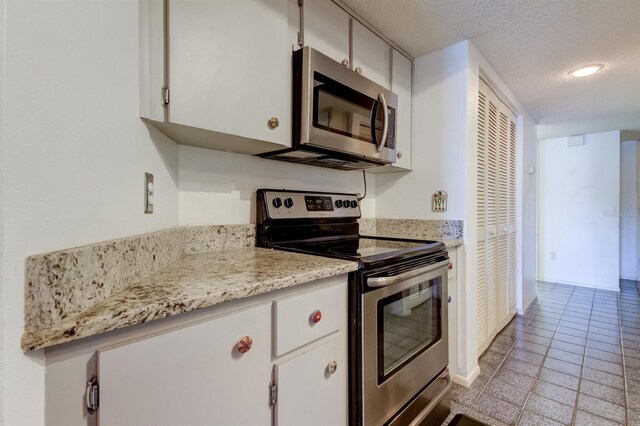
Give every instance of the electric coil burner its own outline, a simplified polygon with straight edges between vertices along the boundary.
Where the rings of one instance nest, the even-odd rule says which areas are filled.
[[[448,371],[447,299],[447,277],[449,260],[445,246],[442,242],[367,236],[360,236],[358,221],[361,215],[358,197],[354,194],[313,192],[262,189],[257,191],[257,246],[321,256],[357,261],[361,268],[349,275],[349,366],[350,424],[355,425],[403,425],[440,424],[449,414],[449,392],[451,381]]]

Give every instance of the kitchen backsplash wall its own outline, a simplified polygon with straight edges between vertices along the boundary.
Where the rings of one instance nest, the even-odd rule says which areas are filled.
[[[179,220],[181,225],[227,224],[255,223],[255,191],[259,188],[267,188],[355,193],[363,193],[364,189],[362,173],[358,171],[348,172],[286,163],[249,156],[184,146],[179,146]],[[362,205],[362,217],[375,217],[375,176],[367,172],[368,194]]]
[[[396,219],[378,218],[372,219],[366,218],[360,220],[360,234],[365,235],[374,235],[424,239],[447,240],[456,240],[463,239],[463,221],[453,220],[433,220],[411,219]]]

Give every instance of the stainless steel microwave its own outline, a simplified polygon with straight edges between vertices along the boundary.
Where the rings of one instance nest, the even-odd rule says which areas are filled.
[[[293,105],[292,148],[261,154],[266,158],[347,170],[362,169],[390,164],[396,160],[396,136],[397,95],[310,47],[305,47],[293,53]]]

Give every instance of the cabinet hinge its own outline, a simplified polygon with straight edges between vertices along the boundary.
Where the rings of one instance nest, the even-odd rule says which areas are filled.
[[[275,383],[270,383],[269,388],[270,397],[269,398],[269,404],[270,406],[274,406],[277,402],[278,392],[278,387]]]
[[[169,91],[168,87],[164,86],[161,89],[161,106],[166,109],[169,104],[169,99],[170,101],[169,95]]]
[[[89,416],[95,413],[99,406],[99,387],[98,382],[96,376],[92,375],[87,382],[85,397],[86,405]]]

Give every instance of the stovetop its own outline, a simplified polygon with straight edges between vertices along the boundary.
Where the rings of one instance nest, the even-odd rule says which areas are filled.
[[[272,247],[291,251],[357,261],[364,264],[393,259],[397,259],[441,253],[445,248],[444,243],[433,241],[407,240],[368,236],[354,236],[354,237],[300,241],[292,241],[273,244]]]
[[[388,265],[392,262],[417,258],[427,261],[431,258],[446,256],[446,248],[442,242],[424,240],[404,239],[359,235],[360,198],[355,194],[259,189],[257,193],[257,214],[256,218],[257,246],[357,261],[362,267]]]

